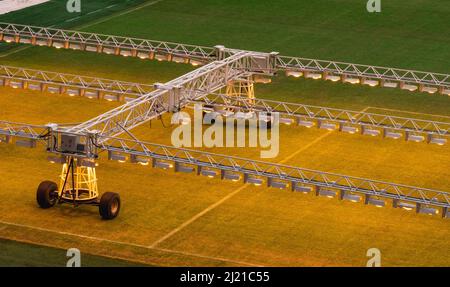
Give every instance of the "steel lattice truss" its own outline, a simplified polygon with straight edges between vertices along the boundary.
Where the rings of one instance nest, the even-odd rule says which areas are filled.
[[[425,133],[441,136],[448,136],[449,124],[365,113],[256,99],[251,102],[239,97],[231,99],[214,93],[236,80],[255,75],[271,76],[278,70],[329,73],[344,76],[374,79],[436,87],[441,90],[450,88],[449,75],[404,70],[279,56],[275,53],[264,53],[230,49],[219,46],[213,48],[157,41],[20,25],[0,23],[0,41],[24,43],[107,53],[112,48],[115,55],[139,56],[139,53],[163,53],[169,61],[174,56],[200,61],[206,65],[164,84],[155,84],[150,92],[136,84],[92,78],[58,74],[7,67],[3,69],[4,79],[18,79],[29,82],[54,83],[85,89],[137,92],[136,98],[119,107],[81,124],[60,126],[55,125],[37,126],[0,122],[0,134],[34,140],[46,138],[49,151],[67,156],[97,158],[99,150],[158,160],[168,160],[181,164],[214,169],[222,172],[234,172],[254,176],[296,184],[310,185],[316,188],[327,188],[345,192],[415,203],[419,209],[420,205],[442,207],[444,217],[450,204],[450,194],[446,192],[372,180],[229,156],[177,148],[132,140],[121,139],[117,136],[134,128],[166,112],[175,112],[189,104],[199,102],[210,105],[254,111],[279,112],[287,116],[329,121],[357,125]],[[61,150],[59,137],[68,136],[84,144],[82,151]]]
[[[89,51],[113,53],[126,56],[138,56],[142,53],[149,54],[153,57],[155,53],[167,56],[166,60],[170,60],[174,56],[186,59],[197,60],[205,63],[223,59],[223,55],[217,52],[217,47],[208,47],[126,37],[57,29],[6,23],[0,23],[0,40],[27,44],[52,46],[59,48],[69,48]],[[333,61],[284,56],[276,56],[276,68],[280,70],[310,72],[317,72],[341,76],[356,77],[362,80],[370,79],[405,84],[415,84],[426,87],[437,87],[441,93],[450,93],[450,75],[436,73],[401,69],[348,63]],[[224,49],[225,57],[243,51],[236,49]],[[127,52],[121,54],[121,50]]]
[[[162,53],[209,61],[215,58],[215,49],[210,47],[205,47],[194,45],[190,45],[160,41],[108,35],[101,34],[57,29],[6,23],[0,23],[0,33],[7,37],[23,37],[28,40],[22,40],[22,43],[32,43],[32,41],[43,40],[59,41],[63,43],[68,42],[70,47],[70,43],[75,44],[81,44],[86,45],[78,48],[86,50],[86,46],[99,47],[127,49],[133,49],[138,51],[150,53],[151,52]],[[51,46],[53,45],[50,41],[48,44]]]
[[[0,121],[0,135],[9,137],[13,137],[29,139],[37,140],[44,139],[42,136],[49,132],[49,128],[46,126],[34,125],[19,123],[10,122],[4,121]],[[6,137],[2,140],[6,141]]]
[[[145,95],[154,90],[153,85],[134,83],[115,80],[61,73],[45,71],[0,65],[0,79],[2,79],[4,85],[8,84],[14,87],[24,87],[24,83],[31,89],[30,85],[39,84],[32,88],[43,90],[47,88],[41,84],[43,84],[66,88],[66,94],[68,89],[72,88],[77,89],[83,89],[84,91],[99,91],[105,93],[112,93],[115,95],[122,95],[132,97]],[[9,81],[8,83],[4,80]]]
[[[258,176],[292,182],[317,186],[351,192],[407,201],[441,207],[450,207],[450,194],[445,192],[422,188],[385,182],[318,171],[285,165],[253,160],[249,159],[180,148],[119,138],[108,138],[102,140],[101,149],[119,153],[170,161],[197,166],[215,169],[219,171],[227,171]]]
[[[222,94],[209,94],[191,102],[210,106],[219,107],[236,111],[251,112],[260,112],[271,113],[278,112],[279,114],[297,119],[310,120],[320,120],[340,124],[345,124],[353,126],[362,126],[380,129],[388,129],[394,131],[399,131],[450,137],[450,123],[401,117],[379,114],[339,109],[309,105],[268,100],[258,98],[250,100],[244,97],[233,97]]]
[[[195,99],[200,96],[214,92],[221,88],[226,86],[228,82],[248,71],[249,67],[251,53],[242,52],[220,61],[216,61],[202,67],[180,77],[168,82],[150,93],[127,103],[119,107],[81,124],[61,131],[72,133],[85,133],[89,131],[95,131],[100,134],[106,136],[116,136],[124,132],[122,128],[131,129],[148,121],[164,113],[176,110],[182,107],[190,101]]]
[[[429,86],[440,87],[444,89],[450,89],[450,75],[435,73],[410,70],[373,66],[347,63],[333,61],[319,60],[295,57],[279,56],[281,57],[277,57],[277,67],[284,70],[296,70],[316,72],[327,72],[336,75],[344,75],[365,79],[381,80],[414,84],[419,84]]]

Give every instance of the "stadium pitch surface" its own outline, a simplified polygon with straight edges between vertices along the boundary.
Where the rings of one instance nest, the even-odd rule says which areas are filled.
[[[100,221],[95,208],[61,206],[48,211],[37,208],[35,201],[35,190],[39,182],[45,179],[57,179],[61,166],[48,164],[43,149],[23,149],[10,145],[0,145],[0,174],[0,209],[9,211],[0,215],[0,237],[62,248],[76,247],[87,253],[110,256],[153,265],[203,265],[224,266],[235,265],[316,266],[364,266],[367,260],[366,251],[374,246],[382,251],[382,266],[449,266],[448,220],[427,216],[388,207],[381,209],[363,205],[262,187],[249,186],[196,176],[101,160],[98,171],[100,191],[119,191],[124,205],[120,217],[111,222]],[[444,3],[417,9],[421,1],[401,1],[386,4],[386,14],[379,19],[365,12],[360,1],[317,1],[313,4],[288,1],[282,6],[262,1],[230,1],[226,3],[206,1],[163,1],[150,5],[149,1],[116,14],[84,29],[89,31],[206,45],[224,44],[231,47],[269,51],[276,50],[288,55],[331,59],[362,63],[447,72],[449,51],[448,31],[427,29],[440,24],[442,18],[429,15],[448,13],[448,9]],[[282,127],[280,135],[280,155],[271,161],[319,170],[450,191],[448,163],[450,159],[449,147],[395,141],[292,127]],[[271,85],[256,85],[256,97],[404,116],[415,112],[413,117],[449,121],[450,99],[444,96],[309,80],[287,78],[279,75]],[[34,47],[20,48],[1,58],[1,64],[111,78],[144,83],[165,82],[194,68],[187,65],[128,59],[120,57]],[[113,107],[118,103],[44,94],[29,91],[1,88],[0,119],[39,124],[50,122],[66,123],[84,121]],[[160,143],[170,143],[170,128],[163,127],[161,122],[153,121],[151,129],[147,124],[133,131],[140,139]],[[259,149],[227,149],[215,148],[209,151],[258,159]],[[407,20],[411,29],[400,28],[397,24]]]

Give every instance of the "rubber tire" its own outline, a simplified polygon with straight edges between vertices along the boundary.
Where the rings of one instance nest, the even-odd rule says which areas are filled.
[[[99,212],[101,217],[106,220],[110,220],[116,218],[118,215],[120,211],[121,204],[120,197],[118,193],[111,192],[107,192],[102,195],[102,196],[100,200],[99,208]],[[118,204],[116,210],[113,210],[113,204]]]
[[[44,181],[39,184],[36,195],[36,199],[39,206],[44,209],[47,209],[54,206],[56,204],[58,197],[58,189],[57,184],[51,181]]]

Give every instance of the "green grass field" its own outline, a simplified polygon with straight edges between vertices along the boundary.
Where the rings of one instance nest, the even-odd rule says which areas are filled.
[[[66,250],[30,244],[22,243],[14,241],[0,239],[0,267],[65,267],[68,259]],[[89,255],[89,254],[81,255],[81,266],[86,267],[117,267],[146,266],[136,263],[131,263],[121,260]]]
[[[260,265],[279,266],[365,266],[367,249],[374,247],[381,249],[383,266],[449,266],[448,221],[388,207],[383,209],[261,187],[249,186],[196,176],[101,160],[98,171],[100,191],[119,191],[124,204],[120,217],[111,222],[100,221],[96,208],[63,206],[47,210],[36,208],[35,189],[41,180],[58,178],[60,166],[47,163],[44,148],[30,150],[0,144],[0,209],[9,211],[0,215],[0,237],[61,248],[78,247],[82,252],[165,266],[193,265],[198,266]],[[383,3],[383,13],[376,15],[366,13],[364,1],[283,1],[283,5],[267,1],[176,1],[166,0],[134,10],[125,10],[85,29],[91,31],[205,45],[224,44],[231,47],[269,51],[275,50],[287,55],[339,60],[448,73],[450,30],[444,22],[450,7],[445,1],[433,0],[433,6],[417,0]],[[280,155],[271,161],[315,169],[450,191],[449,170],[450,148],[365,137],[283,126],[280,135]],[[358,110],[370,107],[367,111],[448,121],[450,114],[450,98],[444,96],[309,80],[287,78],[280,74],[271,85],[256,85],[257,97]],[[165,82],[194,68],[187,65],[149,61],[74,51],[58,51],[38,46],[10,52],[0,59],[2,64],[105,77],[145,83]],[[77,122],[86,120],[117,105],[109,102],[43,94],[0,87],[0,119],[40,124],[51,122]],[[170,129],[155,120],[151,127],[144,125],[132,131],[141,139],[159,143],[170,143]],[[214,149],[208,151],[258,158],[259,149]],[[40,11],[39,6],[29,9],[28,16],[19,19],[23,23],[38,23]],[[438,115],[434,116],[385,111],[380,108]]]

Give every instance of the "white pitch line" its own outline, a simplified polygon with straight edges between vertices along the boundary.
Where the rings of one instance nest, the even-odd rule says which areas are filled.
[[[168,249],[158,248],[154,248],[147,246],[128,242],[118,241],[102,238],[84,235],[78,234],[62,231],[55,230],[39,227],[23,224],[8,222],[0,220],[0,224],[11,226],[36,230],[68,236],[76,237],[95,241],[112,243],[119,245],[131,246],[146,249],[182,255],[187,255],[207,259],[226,262],[235,264],[253,266],[260,266],[251,263],[223,258],[192,253],[174,250]],[[0,231],[4,229],[3,227]]]
[[[65,22],[71,22],[76,20],[82,17],[79,16],[77,17],[76,17],[65,20]]]
[[[104,9],[97,9],[97,10],[89,12],[89,13],[86,14],[89,15],[102,11]]]
[[[150,247],[154,248],[158,245],[165,241],[185,228],[210,211],[216,208],[231,198],[244,189],[250,185],[246,184],[238,188],[218,201],[212,204],[183,223],[159,239],[154,242]],[[325,138],[329,136],[333,132],[329,131],[314,140],[301,148],[284,159],[279,162],[281,164],[286,162]],[[361,113],[366,111],[370,107],[367,107],[361,111]]]
[[[114,18],[122,16],[139,10],[146,7],[151,6],[163,1],[164,0],[157,0],[155,1],[149,2],[134,8],[130,9],[118,14],[112,15],[109,17],[104,18],[92,23],[87,24],[83,26],[78,27],[78,29],[82,29],[95,25],[108,21]]]
[[[384,108],[376,107],[369,107],[369,109],[381,110],[388,111],[399,112],[403,113],[412,114],[428,116],[444,118],[446,118],[450,119],[450,116],[446,116],[442,115],[432,114],[417,112],[408,111],[395,109]]]
[[[248,186],[250,185],[246,184],[238,188],[221,199],[214,203],[209,206],[186,221],[165,235],[157,240],[148,247],[154,248],[161,243],[174,235],[191,224],[198,219],[210,211],[214,209],[231,198],[239,192]]]

